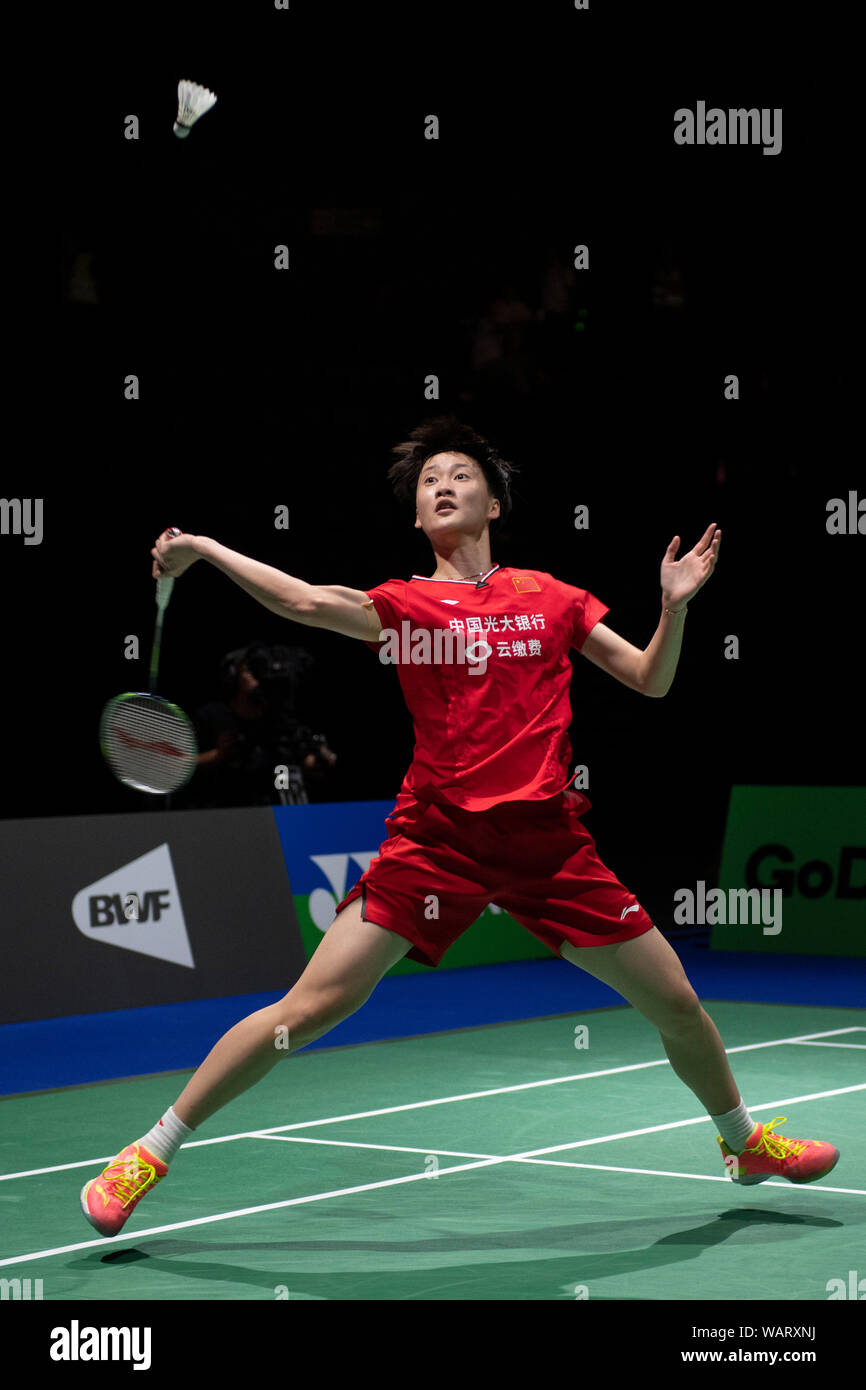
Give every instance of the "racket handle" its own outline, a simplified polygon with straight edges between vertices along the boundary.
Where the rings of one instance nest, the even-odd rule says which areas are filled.
[[[173,578],[167,577],[157,580],[156,602],[160,612],[164,612],[170,600],[175,581]],[[169,528],[166,533],[169,537],[174,538],[182,534],[181,530],[177,528]]]
[[[175,582],[174,578],[158,578],[156,588],[156,602],[160,612],[164,612],[169,602]]]

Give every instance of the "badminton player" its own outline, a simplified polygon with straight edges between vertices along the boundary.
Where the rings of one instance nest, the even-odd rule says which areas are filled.
[[[660,622],[643,651],[625,640],[603,621],[609,610],[594,594],[536,570],[500,566],[491,557],[490,526],[509,514],[512,467],[482,436],[449,415],[426,421],[398,448],[389,476],[397,495],[414,504],[415,522],[432,549],[431,573],[387,581],[369,590],[309,584],[200,536],[159,537],[152,551],[154,576],[177,577],[202,558],[221,570],[273,613],[396,653],[398,676],[414,723],[416,746],[377,856],[342,902],[302,976],[280,1001],[239,1021],[216,1043],[171,1107],[81,1190],[83,1214],[102,1235],[117,1234],[144,1195],[166,1176],[176,1153],[219,1110],[261,1080],[281,1058],[321,1037],[364,1004],[384,974],[404,956],[432,967],[492,901],[560,956],[611,986],[657,1028],[672,1068],[715,1122],[722,1158],[734,1181],[750,1185],[778,1176],[799,1184],[823,1178],[840,1157],[830,1142],[784,1138],[771,1123],[755,1122],[741,1096],[716,1027],[702,1006],[675,953],[632,892],[602,863],[583,818],[591,802],[569,784],[571,649],[642,697],[664,697],[675,678],[688,605],[716,568],[722,533],[711,524],[692,550],[677,559],[681,539],[674,536],[661,562]],[[424,659],[424,634],[432,654],[438,629],[440,660]],[[393,641],[408,631],[411,648]]]

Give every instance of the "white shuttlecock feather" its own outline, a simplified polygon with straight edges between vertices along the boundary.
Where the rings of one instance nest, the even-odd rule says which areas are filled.
[[[181,80],[178,85],[178,115],[173,127],[174,134],[179,138],[187,138],[192,127],[217,101],[216,95],[203,86],[188,80]]]

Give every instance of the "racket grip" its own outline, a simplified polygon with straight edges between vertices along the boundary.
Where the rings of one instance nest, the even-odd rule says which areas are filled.
[[[170,600],[175,581],[172,577],[168,577],[157,579],[156,602],[160,612],[164,612]],[[169,528],[166,533],[169,537],[174,538],[182,534],[182,531],[177,528]]]
[[[156,602],[160,611],[164,611],[169,602],[175,582],[174,578],[169,577],[157,579],[157,585]]]

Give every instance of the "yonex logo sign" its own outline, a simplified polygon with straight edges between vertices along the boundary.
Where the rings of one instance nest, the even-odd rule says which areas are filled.
[[[322,872],[330,885],[332,892],[320,887],[314,888],[308,897],[308,911],[315,926],[324,934],[333,922],[336,908],[347,892],[348,874],[350,862],[357,865],[361,873],[365,872],[376,855],[378,850],[369,850],[348,853],[311,855],[310,859]],[[492,903],[488,905],[490,912],[495,915],[501,914],[504,909]],[[636,906],[628,911],[639,910]]]
[[[315,888],[309,896],[308,908],[313,924],[324,933],[332,923],[337,905],[346,894],[348,871],[350,861],[358,865],[362,873],[366,871],[377,850],[367,850],[348,853],[311,855],[311,860],[321,870],[331,887],[331,893],[321,887]]]

